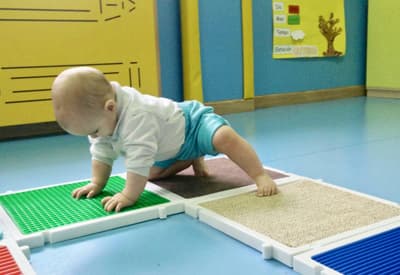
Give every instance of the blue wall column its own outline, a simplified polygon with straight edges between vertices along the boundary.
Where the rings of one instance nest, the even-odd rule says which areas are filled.
[[[241,0],[199,0],[199,8],[201,48],[202,75],[203,79],[203,94],[205,102],[226,100],[243,98],[243,82],[242,53],[242,37],[241,14]]]
[[[157,4],[158,20],[159,40],[161,85],[162,91],[161,89],[162,96],[178,101],[183,101],[182,74],[181,51],[181,40],[180,15],[179,0],[158,0]]]

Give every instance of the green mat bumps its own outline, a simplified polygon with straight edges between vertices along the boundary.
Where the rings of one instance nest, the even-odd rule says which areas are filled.
[[[113,195],[123,190],[125,184],[125,180],[118,176],[112,176],[109,180],[105,188],[101,194],[94,198],[77,200],[71,197],[72,190],[85,185],[90,181],[84,181],[68,184],[33,190],[12,194],[0,195],[0,203],[23,234],[28,234],[70,224],[118,214],[114,212],[106,212],[102,206],[101,201],[104,197]],[[169,200],[149,191],[145,190],[137,201],[133,206],[125,208],[122,212],[128,211],[169,202]]]

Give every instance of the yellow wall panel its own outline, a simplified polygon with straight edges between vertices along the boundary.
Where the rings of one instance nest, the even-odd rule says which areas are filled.
[[[1,0],[0,6],[0,126],[15,125],[50,121],[54,121],[50,98],[50,88],[55,76],[63,70],[73,66],[93,66],[104,72],[109,79],[118,81],[122,84],[133,86],[148,94],[159,95],[159,65],[156,20],[156,0],[122,0],[118,1],[98,0]]]
[[[243,61],[243,97],[246,99],[250,99],[254,97],[254,68],[253,35],[253,18],[252,1],[242,0],[241,4],[242,6],[242,27]]]
[[[397,0],[369,0],[368,29],[367,63],[367,87],[370,89],[387,89],[400,90],[400,79],[398,75],[399,61],[400,56],[398,46],[400,42],[400,38],[398,34],[400,9],[400,2]]]

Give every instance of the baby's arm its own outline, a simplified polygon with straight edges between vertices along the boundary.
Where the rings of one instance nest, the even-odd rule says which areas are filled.
[[[91,198],[99,194],[104,188],[111,173],[111,166],[97,160],[93,159],[92,162],[92,181],[88,184],[82,187],[76,189],[72,192],[72,196],[77,199],[85,195],[87,198]]]
[[[115,210],[117,212],[128,206],[132,205],[136,202],[140,195],[143,191],[147,182],[147,177],[142,176],[131,172],[127,172],[127,177],[126,184],[124,188],[121,193],[118,193],[111,197],[105,197],[102,201],[103,206],[106,211],[111,211]]]

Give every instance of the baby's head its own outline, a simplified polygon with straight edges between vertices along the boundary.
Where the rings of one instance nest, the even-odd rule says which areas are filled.
[[[78,135],[107,136],[112,134],[116,123],[116,106],[115,93],[112,86],[102,73],[98,70],[90,67],[77,67],[63,71],[58,75],[53,83],[52,90],[52,98],[55,116],[57,121],[62,128],[71,134]]]

